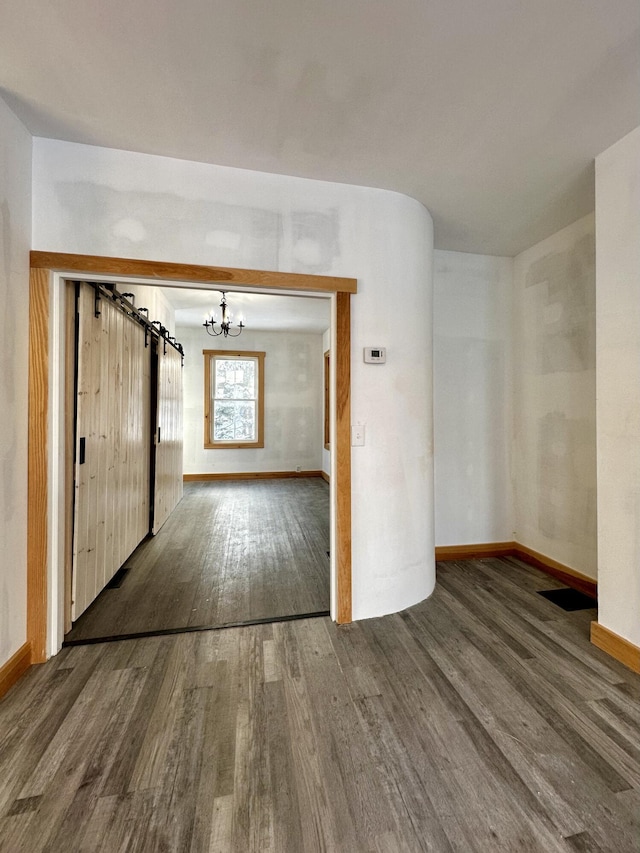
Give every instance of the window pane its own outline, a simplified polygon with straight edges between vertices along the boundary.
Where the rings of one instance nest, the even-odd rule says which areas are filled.
[[[234,436],[234,403],[224,403],[216,402],[214,405],[214,429],[213,440],[217,441],[228,440],[233,440]]]
[[[255,360],[225,359],[216,358],[215,363],[214,394],[215,399],[254,399],[256,395],[256,364]]]
[[[248,402],[236,403],[236,409],[235,436],[237,440],[255,441],[255,402]]]
[[[255,441],[255,403],[251,401],[225,401],[214,401],[214,428],[213,441]]]

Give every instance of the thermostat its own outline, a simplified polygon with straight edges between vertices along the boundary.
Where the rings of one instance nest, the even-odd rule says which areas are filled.
[[[386,349],[383,347],[364,347],[364,363],[386,363]]]

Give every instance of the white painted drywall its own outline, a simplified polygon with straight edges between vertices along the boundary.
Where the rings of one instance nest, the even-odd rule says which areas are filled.
[[[26,642],[27,452],[28,404],[28,320],[29,252],[31,240],[31,136],[0,98],[0,331],[2,342],[0,355],[0,440],[0,667]]]
[[[437,546],[512,541],[514,532],[514,520],[510,457],[512,384],[511,343],[513,259],[445,251],[434,251],[434,429],[435,451],[435,540]]]
[[[353,614],[356,619],[397,611],[428,596],[434,587],[432,385],[432,219],[423,206],[406,196],[386,191],[213,166],[205,164],[43,139],[34,139],[34,247],[38,249],[357,277],[359,292],[352,300],[352,421],[366,424],[366,446],[352,449],[352,528]],[[364,365],[361,350],[368,345],[387,346],[387,365]],[[389,322],[389,299],[402,322]]]
[[[640,647],[640,131],[639,127],[596,158],[596,216],[597,260],[596,265],[597,349],[598,551],[598,622]]]
[[[91,0],[5,0],[0,5],[0,64],[3,84],[24,121],[38,135],[261,170],[400,190],[420,198],[435,214],[440,248],[512,256],[594,209],[591,158],[633,128],[638,111],[638,75],[640,12],[639,0],[507,0],[335,0],[258,2],[254,0],[137,0],[128,3]],[[140,231],[135,210],[121,215],[119,231],[137,237]],[[212,239],[225,242],[227,229],[216,226]]]
[[[321,465],[322,419],[322,335],[309,333],[255,331],[245,330],[239,339],[210,338],[204,329],[177,326],[177,336],[185,350],[183,378],[184,396],[184,474],[295,471],[298,466],[303,470],[319,470]],[[262,351],[266,353],[264,361],[265,385],[265,401],[264,448],[231,449],[204,449],[204,364],[203,349]]]
[[[515,540],[593,578],[597,573],[595,387],[595,240],[593,215],[587,216],[517,256],[514,262],[514,426]]]

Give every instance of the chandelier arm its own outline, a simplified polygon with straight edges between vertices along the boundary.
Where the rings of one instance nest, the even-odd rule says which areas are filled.
[[[222,334],[222,330],[219,332],[216,331],[213,323],[208,323],[208,322],[203,324],[207,332],[210,336],[219,336]]]

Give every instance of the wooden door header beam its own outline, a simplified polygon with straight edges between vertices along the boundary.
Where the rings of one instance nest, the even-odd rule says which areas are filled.
[[[151,280],[179,281],[197,283],[213,283],[256,286],[267,288],[303,291],[357,293],[357,279],[352,278],[209,266],[85,255],[31,251],[30,264],[32,269],[47,269],[65,273],[128,276],[147,278]]]

